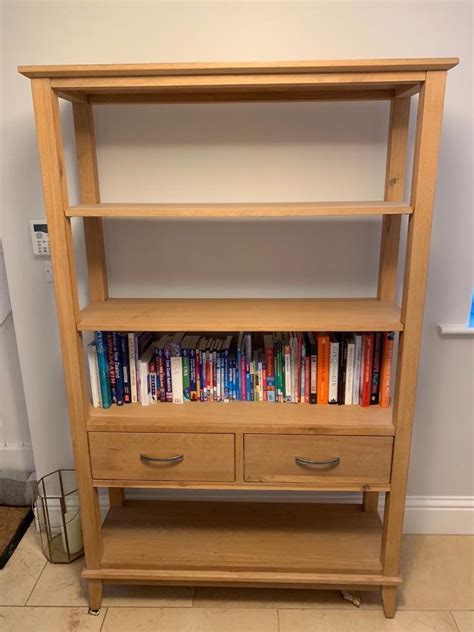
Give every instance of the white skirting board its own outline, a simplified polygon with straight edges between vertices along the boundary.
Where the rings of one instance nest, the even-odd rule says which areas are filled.
[[[404,534],[431,534],[474,535],[474,497],[468,496],[413,496],[407,496],[404,526]],[[324,493],[302,493],[298,494],[281,492],[224,492],[189,490],[178,491],[174,490],[158,490],[130,489],[126,491],[128,498],[140,499],[227,500],[232,501],[243,500],[293,502],[315,502],[341,502],[346,503],[357,502],[361,500],[361,495],[353,493],[342,493],[338,494]],[[108,503],[106,490],[101,490],[101,505],[105,512]],[[379,509],[382,515],[383,502],[379,502]]]
[[[32,448],[29,446],[0,446],[0,470],[29,471],[34,471],[34,464]]]

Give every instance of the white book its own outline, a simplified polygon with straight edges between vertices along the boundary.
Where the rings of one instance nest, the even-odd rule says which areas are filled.
[[[337,403],[338,399],[338,377],[339,363],[340,343],[336,340],[330,340],[329,365],[329,388],[328,399],[329,403]]]
[[[100,387],[98,363],[96,346],[95,342],[91,342],[88,346],[87,350],[88,352],[88,361],[90,377],[92,402],[94,408],[98,408],[102,406]]]
[[[346,373],[345,390],[344,405],[352,405],[353,388],[354,368],[355,344],[353,340],[352,340],[347,343]]]
[[[140,394],[140,401],[142,405],[149,405],[150,401],[149,388],[149,363],[153,354],[155,351],[155,345],[152,343],[143,353],[139,359],[139,372]]]
[[[183,379],[182,364],[182,360],[180,356],[171,356],[170,360],[171,362],[172,393],[172,400],[174,404],[184,404],[183,391]]]
[[[352,397],[352,405],[358,405],[360,401],[360,387],[361,375],[362,353],[362,334],[354,334],[354,342],[355,346],[354,355],[353,386]]]
[[[285,385],[286,401],[291,403],[291,388],[292,384],[291,373],[291,353],[289,339],[286,339],[284,342],[285,347],[284,348],[285,372]]]
[[[136,359],[135,346],[136,334],[132,332],[128,333],[128,344],[129,358],[130,376],[129,374],[130,384],[131,402],[136,404],[138,400],[137,383]]]

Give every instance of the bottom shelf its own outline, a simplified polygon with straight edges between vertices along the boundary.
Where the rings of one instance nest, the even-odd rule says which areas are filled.
[[[376,585],[398,583],[398,578],[383,577],[380,558],[382,527],[378,513],[365,513],[360,505],[340,504],[312,504],[170,501],[127,501],[124,506],[111,508],[103,527],[103,554],[101,569],[84,571],[85,578],[100,578],[110,581],[177,583],[250,585],[254,584],[307,585],[319,584]]]

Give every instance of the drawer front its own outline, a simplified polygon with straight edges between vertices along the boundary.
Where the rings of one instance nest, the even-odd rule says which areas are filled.
[[[159,433],[89,432],[89,444],[93,478],[99,479],[116,479],[150,481],[218,481],[222,482],[234,480],[234,434]]]
[[[244,462],[245,482],[307,482],[319,483],[328,482],[339,483],[384,484],[389,482],[391,466],[392,446],[393,441],[391,437],[320,436],[296,435],[258,435],[246,434],[244,446]]]

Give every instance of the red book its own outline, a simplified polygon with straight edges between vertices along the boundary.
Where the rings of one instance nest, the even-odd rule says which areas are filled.
[[[325,333],[318,333],[317,336],[318,360],[317,371],[317,404],[328,404],[329,374],[329,350],[330,336]]]
[[[370,405],[371,395],[372,370],[373,366],[374,333],[367,333],[363,335],[362,348],[362,360],[361,383],[361,390],[360,405],[365,407]]]
[[[276,402],[275,391],[275,367],[274,354],[273,339],[272,335],[264,335],[265,357],[265,363],[266,369],[265,378],[266,388],[265,392],[267,401]]]
[[[385,332],[383,337],[382,360],[381,364],[380,387],[380,394],[379,403],[381,407],[388,408],[390,405],[390,394],[391,386],[392,366],[395,332]]]

